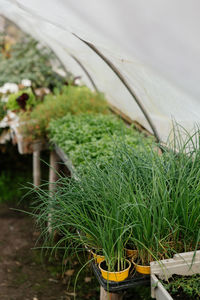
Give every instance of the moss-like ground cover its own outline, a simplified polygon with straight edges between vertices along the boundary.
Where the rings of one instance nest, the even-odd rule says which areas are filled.
[[[165,287],[173,298],[173,299],[188,300],[195,300],[200,299],[200,274],[195,274],[197,275],[189,276],[182,276],[174,275],[169,281],[169,283],[163,282],[163,283]]]

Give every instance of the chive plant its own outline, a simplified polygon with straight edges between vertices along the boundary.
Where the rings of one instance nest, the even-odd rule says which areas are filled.
[[[186,132],[182,135],[179,127],[172,143],[168,143],[168,147],[161,156],[157,153],[155,144],[146,146],[141,143],[140,147],[133,148],[125,143],[120,139],[115,147],[112,160],[102,166],[94,162],[86,162],[87,166],[84,171],[80,170],[77,176],[78,180],[66,178],[60,178],[57,190],[54,194],[49,194],[40,190],[36,190],[40,199],[38,220],[43,226],[48,219],[49,212],[51,215],[51,222],[52,232],[57,231],[62,235],[61,240],[54,246],[55,250],[64,244],[66,256],[68,251],[75,252],[82,251],[85,245],[90,248],[103,253],[109,271],[119,271],[125,266],[124,247],[128,244],[138,250],[140,262],[148,265],[151,261],[172,257],[174,253],[186,251],[194,251],[200,248],[200,166],[199,129],[192,135]],[[53,207],[49,207],[49,200]]]
[[[79,174],[78,180],[64,178],[60,178],[58,191],[54,195],[41,191],[37,191],[41,202],[37,209],[39,210],[38,220],[40,224],[45,225],[43,221],[47,221],[49,213],[51,213],[51,224],[52,232],[58,231],[63,237],[55,247],[59,247],[64,243],[66,248],[65,253],[66,255],[68,250],[72,252],[77,252],[81,250],[81,246],[85,245],[89,248],[95,251],[102,251],[103,255],[105,256],[108,268],[111,271],[123,269],[125,263],[124,254],[124,238],[126,230],[125,223],[125,216],[122,212],[121,207],[123,203],[125,188],[125,184],[118,175],[120,170],[115,166],[111,165],[107,165],[103,170],[90,163],[90,172]],[[48,206],[50,201],[53,205],[53,208]]]
[[[127,156],[129,166],[125,172],[127,177],[133,169],[137,170],[134,174],[134,179],[130,181],[130,194],[133,194],[132,200],[127,203],[127,207],[129,218],[127,226],[133,223],[134,227],[131,239],[135,246],[139,251],[139,257],[143,263],[148,263],[152,260],[171,257],[173,253],[196,250],[200,245],[199,241],[200,225],[199,174],[199,166],[200,166],[198,142],[199,129],[192,136],[184,131],[181,136],[180,128],[177,128],[177,132],[171,145],[171,150],[164,152],[162,156],[157,155],[156,151],[147,151],[140,154],[140,159],[135,159],[135,152],[127,155],[128,151],[124,151],[124,156]]]

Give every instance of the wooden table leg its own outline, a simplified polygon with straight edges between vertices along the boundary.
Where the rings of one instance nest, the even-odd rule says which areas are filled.
[[[123,295],[119,293],[120,294],[116,293],[110,293],[105,291],[103,287],[100,287],[100,300],[123,300]]]
[[[41,151],[37,150],[33,152],[33,182],[34,186],[39,186],[41,182],[41,174],[40,157],[40,152]]]
[[[58,179],[59,164],[60,160],[58,156],[54,150],[50,152],[50,161],[49,178],[49,191],[51,192],[55,190],[56,188],[56,184],[55,184]]]
[[[56,182],[58,179],[59,164],[60,160],[58,156],[54,150],[50,152],[50,159],[49,176],[49,193],[53,193],[56,189]],[[52,232],[51,223],[51,213],[49,213],[48,220],[48,230],[50,234]],[[51,203],[48,204],[51,206]],[[52,208],[51,209],[52,211]]]

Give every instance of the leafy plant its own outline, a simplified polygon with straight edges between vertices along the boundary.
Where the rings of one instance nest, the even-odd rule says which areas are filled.
[[[79,168],[74,179],[60,178],[56,193],[49,194],[38,190],[38,197],[41,203],[35,214],[40,224],[44,226],[51,215],[52,233],[55,229],[61,234],[62,238],[52,249],[64,248],[66,256],[69,250],[78,253],[86,245],[90,248],[101,249],[105,258],[109,270],[115,270],[116,264],[118,271],[124,263],[124,246],[131,243],[138,250],[140,263],[148,264],[153,260],[158,260],[172,257],[175,252],[194,251],[200,248],[200,206],[199,197],[200,167],[199,128],[191,135],[177,125],[172,143],[168,144],[169,148],[163,148],[163,154],[159,156],[155,143],[149,144],[140,139],[137,147],[131,146],[122,135],[122,139],[117,139],[110,149],[112,153],[110,160],[106,161],[103,166],[98,162],[98,158],[86,160],[84,168]],[[96,126],[96,130],[87,128],[85,138],[83,133],[77,134],[77,142],[92,141],[91,134],[95,131],[100,140],[101,133],[107,130]],[[73,119],[72,126],[69,132],[73,131]],[[90,124],[89,119],[86,123]],[[43,228],[44,232],[48,230]]]
[[[107,103],[104,98],[102,94],[92,92],[87,87],[63,86],[61,91],[56,90],[54,94],[50,94],[45,97],[43,103],[39,104],[31,112],[21,114],[20,118],[22,122],[26,122],[26,126],[22,126],[20,129],[22,134],[32,139],[46,138],[49,124],[52,119],[57,119],[62,117],[69,113],[72,114],[77,115],[84,112],[93,113],[108,113]]]
[[[26,174],[19,172],[15,172],[13,175],[13,172],[9,171],[2,171],[0,174],[0,192],[1,190],[0,197],[0,203],[7,202],[15,202],[15,203],[21,199],[24,193],[22,186],[24,186],[27,181],[32,179],[28,171]]]
[[[190,276],[180,276],[174,275],[173,278],[170,279],[170,282],[163,282],[163,284],[165,287],[173,297],[174,298],[175,296],[175,299],[187,299],[196,299],[200,298],[200,275],[198,274]]]
[[[8,99],[8,101],[6,105],[7,109],[9,109],[13,111],[19,110],[21,109],[25,111],[25,110],[29,110],[35,106],[36,106],[37,102],[35,95],[33,93],[30,88],[26,89],[25,89],[18,92],[10,95]]]
[[[55,55],[51,51],[51,50],[43,46],[33,39],[25,35],[22,39],[15,44],[11,46],[11,48],[5,55],[5,51],[0,51],[0,86],[7,82],[11,82],[19,84],[23,79],[27,79],[31,80],[33,87],[47,87],[52,88],[57,86],[61,86],[66,80],[57,74],[52,70],[52,61],[57,62]],[[67,77],[72,77],[68,72]]]
[[[130,228],[126,221],[127,216],[124,212],[124,208],[127,200],[126,194],[129,189],[130,182],[124,180],[123,175],[124,162],[122,157],[119,165],[118,157],[119,149],[114,143],[111,146],[113,158],[111,163],[107,162],[103,169],[94,161],[87,162],[87,166],[85,170],[81,170],[76,174],[79,179],[60,178],[57,191],[50,195],[41,190],[37,191],[40,204],[36,209],[35,214],[42,228],[43,233],[47,232],[44,226],[51,215],[50,221],[52,232],[57,231],[63,237],[52,249],[61,249],[64,244],[65,256],[72,252],[78,253],[83,250],[84,245],[97,251],[101,250],[105,257],[108,269],[111,271],[121,270],[125,264],[124,249],[127,237],[127,232]],[[121,122],[119,121],[116,125],[121,126]],[[110,121],[116,120],[111,118]]]
[[[118,143],[121,140],[128,144],[136,147],[140,145],[140,140],[143,139],[147,144],[152,140],[148,139],[144,140],[144,136],[132,128],[127,128],[122,121],[113,115],[89,114],[82,114],[78,116],[69,115],[57,120],[51,121],[49,128],[49,136],[51,141],[59,146],[70,158],[75,167],[79,168],[81,167],[85,167],[89,161],[93,160],[97,161],[99,165],[103,165],[111,160],[113,156],[113,145]]]

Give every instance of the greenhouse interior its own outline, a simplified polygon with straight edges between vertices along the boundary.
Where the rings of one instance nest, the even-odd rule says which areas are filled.
[[[60,0],[41,1],[37,0],[0,0],[0,228],[0,300],[7,300],[129,300],[200,300],[200,83],[200,4],[198,0],[151,1],[119,0],[84,1]]]

